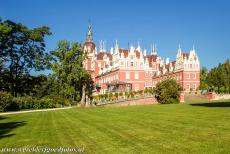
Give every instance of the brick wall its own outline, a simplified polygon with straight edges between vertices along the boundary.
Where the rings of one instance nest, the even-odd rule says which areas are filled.
[[[120,106],[129,106],[142,105],[157,104],[158,104],[155,98],[151,97],[152,98],[145,98],[133,100],[131,100],[123,102],[114,103],[102,105],[103,106],[107,107]]]

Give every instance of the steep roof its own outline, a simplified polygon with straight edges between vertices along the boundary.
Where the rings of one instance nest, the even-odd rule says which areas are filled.
[[[152,67],[152,63],[155,62],[156,62],[157,56],[158,55],[148,55],[144,57],[147,58],[148,62],[149,62],[149,66]]]
[[[95,51],[96,46],[93,42],[89,41],[86,41],[83,46],[84,47],[90,48],[90,51],[87,52],[92,53],[93,51],[94,49]]]
[[[183,57],[184,58],[188,58],[189,57],[189,53],[182,53]]]
[[[97,60],[103,60],[103,58],[105,55],[110,58],[108,59],[111,60],[112,60],[112,55],[109,53],[103,52],[99,52],[101,53],[97,54]]]
[[[129,49],[121,49],[120,47],[119,51],[120,55],[122,53],[124,53],[124,56],[125,58],[128,57],[128,53],[129,55],[128,50]]]

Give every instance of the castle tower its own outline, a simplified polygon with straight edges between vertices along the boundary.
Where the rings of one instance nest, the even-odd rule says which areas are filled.
[[[92,27],[89,23],[88,28],[87,34],[86,36],[86,40],[83,46],[83,49],[84,53],[87,53],[87,61],[86,59],[84,63],[84,67],[86,70],[93,71],[94,71],[94,66],[95,66],[93,62],[92,63],[93,59],[94,55],[95,57],[96,51],[96,46],[93,41],[93,36]]]

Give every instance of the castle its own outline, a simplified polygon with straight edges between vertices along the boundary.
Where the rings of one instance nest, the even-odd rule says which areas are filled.
[[[168,58],[165,60],[157,55],[157,51],[156,46],[151,46],[151,53],[152,54],[148,55],[146,50],[142,50],[139,43],[137,47],[131,46],[127,49],[120,48],[118,43],[116,40],[115,46],[110,49],[110,52],[107,52],[104,46],[104,42],[100,42],[100,50],[98,51],[93,41],[93,34],[92,30],[91,25],[89,25],[87,34],[87,38],[83,46],[83,51],[87,53],[88,58],[83,62],[83,67],[90,71],[95,84],[95,94],[104,94],[108,92],[115,92],[135,90],[143,90],[146,88],[155,87],[157,83],[168,78],[174,78],[181,86],[184,92],[196,91],[199,86],[200,82],[200,65],[198,57],[195,51],[194,46],[189,53],[182,52],[182,51],[179,45],[176,56],[176,60],[170,62]]]

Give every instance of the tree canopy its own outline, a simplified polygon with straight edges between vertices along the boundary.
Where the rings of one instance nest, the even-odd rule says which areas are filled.
[[[7,76],[8,80],[10,86],[8,87],[10,92],[15,96],[17,96],[17,92],[21,85],[23,76],[29,75],[31,70],[43,70],[49,66],[49,54],[45,52],[45,39],[44,41],[45,36],[51,35],[49,28],[45,26],[36,28],[30,29],[20,23],[16,23],[12,21],[8,20],[4,21],[0,20],[0,61],[1,71],[4,71],[1,76],[1,80],[3,78],[2,75]]]
[[[227,90],[230,94],[230,62],[228,58],[222,65],[221,63],[216,67],[212,68],[207,75],[206,81],[210,89],[211,88],[215,88],[213,89],[217,88],[217,92],[220,93],[220,89],[223,88],[224,88],[225,93]]]
[[[90,98],[91,96],[90,90],[91,91],[92,91],[93,85],[91,81],[92,81],[90,74],[83,67],[83,61],[85,60],[86,56],[83,52],[82,47],[80,43],[70,43],[66,41],[60,41],[58,44],[57,48],[53,51],[51,53],[53,57],[54,61],[52,65],[53,75],[53,76],[57,81],[59,88],[58,93],[64,97],[68,99],[70,99],[74,101],[79,101],[81,97],[85,97],[87,94]],[[89,85],[86,88],[85,85]]]
[[[167,104],[178,103],[179,101],[180,92],[181,88],[179,84],[175,81],[177,80],[172,79],[169,79],[165,80],[161,82],[159,82],[156,86],[155,92],[155,96],[159,103],[163,104]]]

